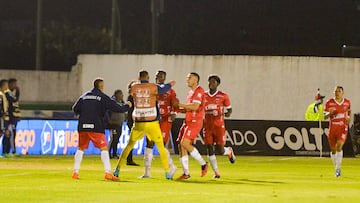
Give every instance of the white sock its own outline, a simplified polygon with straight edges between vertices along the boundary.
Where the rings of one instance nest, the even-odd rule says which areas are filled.
[[[144,163],[145,169],[144,176],[150,176],[150,172],[151,164],[153,157],[153,149],[151,148],[147,148],[146,146],[145,150],[144,159]]]
[[[196,148],[195,147],[191,153],[190,151],[190,155],[196,160],[201,164],[199,165],[205,165],[206,163],[205,161],[200,154]]]
[[[332,154],[330,151],[330,155],[333,165],[336,166],[336,154]]]
[[[220,174],[219,173],[217,162],[216,157],[215,155],[211,155],[210,157],[209,155],[210,164],[213,170],[216,174]]]
[[[188,160],[188,155],[184,155],[186,156],[180,157],[180,163],[181,163],[184,174],[189,175],[189,171]]]
[[[101,150],[101,159],[104,165],[104,169],[106,173],[111,173],[111,166],[110,161],[109,154],[107,150],[103,150],[102,152]]]
[[[82,160],[84,152],[78,149],[75,154],[74,157],[74,171],[75,173],[79,173],[80,167]]]
[[[231,147],[224,147],[224,154],[222,155],[229,155],[231,151],[230,148]]]
[[[341,165],[343,157],[343,151],[339,151],[341,152],[336,152],[335,156],[336,158],[336,168],[339,169],[341,168]]]
[[[172,168],[174,167],[174,164],[172,158],[171,158],[169,150],[166,148],[165,147],[165,151],[168,157],[168,159],[169,167]]]

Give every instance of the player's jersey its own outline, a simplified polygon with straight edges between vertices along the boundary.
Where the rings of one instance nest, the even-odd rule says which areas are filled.
[[[204,116],[204,89],[200,86],[199,86],[194,90],[190,90],[188,93],[187,98],[187,102],[188,104],[192,103],[196,103],[200,104],[199,108],[195,111],[187,111],[185,117],[185,121],[188,122],[193,122],[193,120],[203,120]],[[202,125],[202,122],[201,123]]]
[[[205,128],[208,125],[223,126],[224,124],[224,108],[231,108],[231,105],[230,100],[227,94],[221,91],[216,91],[212,96],[209,91],[206,91],[204,95],[205,116],[204,124]]]
[[[351,109],[350,100],[345,98],[339,103],[334,99],[336,98],[330,98],[326,103],[325,108],[325,112],[330,112],[331,108],[332,109],[334,110],[334,114],[330,119],[330,125],[347,125],[346,119],[348,115],[348,112],[352,110]]]
[[[171,89],[164,94],[162,94],[157,97],[158,101],[159,108],[160,114],[162,120],[168,120],[169,117],[171,112],[173,112],[173,110],[172,103],[176,101],[176,94],[174,90],[172,89]]]

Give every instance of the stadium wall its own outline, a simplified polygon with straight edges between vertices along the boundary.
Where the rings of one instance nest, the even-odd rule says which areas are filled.
[[[80,55],[78,59],[78,65],[82,68],[81,81],[82,92],[91,87],[91,82],[95,76],[103,76],[107,81],[105,89],[109,95],[117,88],[125,89],[129,81],[137,78],[138,71],[142,68],[148,70],[151,75],[151,80],[154,81],[154,75],[159,68],[168,71],[167,80],[176,80],[177,84],[174,88],[181,102],[185,102],[187,92],[186,75],[190,72],[198,72],[201,78],[200,83],[207,90],[207,75],[216,73],[222,78],[220,88],[229,94],[232,101],[233,113],[231,119],[254,119],[277,120],[304,120],[304,114],[308,104],[313,103],[317,87],[328,98],[333,96],[334,85],[343,85],[346,97],[351,99],[353,112],[360,112],[360,94],[356,94],[360,88],[360,59],[350,58],[306,57],[260,56],[211,56],[169,55]]]
[[[343,85],[345,92],[345,96],[351,99],[353,112],[360,112],[360,95],[356,93],[360,88],[360,59],[356,58],[305,57],[273,56],[203,56],[181,55],[79,55],[77,64],[73,67],[71,72],[29,71],[1,70],[0,78],[16,77],[22,92],[21,102],[47,102],[72,103],[85,91],[92,87],[92,80],[99,76],[106,80],[105,89],[106,94],[112,94],[115,89],[126,91],[126,87],[130,80],[136,79],[138,71],[142,68],[148,70],[153,82],[155,73],[159,69],[163,69],[168,72],[167,80],[177,80],[175,89],[180,100],[184,103],[188,90],[186,83],[186,75],[190,72],[198,72],[201,77],[200,84],[207,90],[207,75],[212,74],[218,74],[222,80],[219,89],[223,90],[229,94],[232,101],[233,110],[232,119],[296,120],[304,120],[304,113],[308,104],[312,103],[318,87],[327,98],[332,97],[334,85]]]

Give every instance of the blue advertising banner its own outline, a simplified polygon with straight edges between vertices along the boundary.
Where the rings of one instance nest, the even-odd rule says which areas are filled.
[[[77,128],[78,120],[21,120],[17,126],[16,139],[15,143],[17,153],[25,155],[26,154],[38,155],[42,154],[62,155],[68,155],[75,154],[78,147],[78,133]],[[129,129],[124,121],[122,128],[122,134],[119,140],[118,147],[118,153],[120,154],[127,144],[129,137]],[[140,155],[144,153],[146,144],[146,138],[140,140],[134,145],[133,154]],[[85,154],[100,154],[100,150],[94,147],[91,141],[89,147],[85,152]],[[110,131],[106,129],[105,134],[108,141],[110,140]],[[0,139],[0,150],[2,147],[2,142],[3,136]],[[158,154],[156,147],[154,147],[154,154]],[[0,154],[3,153],[1,149]]]

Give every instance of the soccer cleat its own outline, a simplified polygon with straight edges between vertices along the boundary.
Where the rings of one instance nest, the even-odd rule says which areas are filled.
[[[215,172],[214,178],[220,178],[222,176],[220,174],[216,173]]]
[[[236,157],[233,151],[232,147],[229,147],[230,151],[229,155],[228,155],[230,163],[233,163],[231,164],[235,163]]]
[[[339,168],[337,168],[335,172],[335,177],[340,177],[341,175],[341,169]]]
[[[207,164],[202,165],[201,168],[201,177],[205,176],[207,174],[208,168],[208,162],[205,163]]]
[[[72,176],[73,179],[79,179],[79,174],[75,172],[74,172]]]
[[[118,177],[119,177],[119,174],[120,172],[118,168],[115,168],[113,174],[113,176]]]
[[[173,178],[173,176],[169,173],[171,172],[165,172],[165,178],[168,180],[172,180]]]
[[[119,181],[119,178],[110,173],[106,173],[104,178],[107,180],[115,181]]]
[[[182,175],[175,180],[183,180],[190,179],[191,176],[188,174],[184,174]]]

